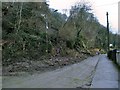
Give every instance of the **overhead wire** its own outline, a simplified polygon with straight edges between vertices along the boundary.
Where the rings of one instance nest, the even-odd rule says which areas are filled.
[[[105,4],[96,6],[94,7],[101,7],[106,6],[110,6],[118,4],[118,2],[114,2],[116,3]]]

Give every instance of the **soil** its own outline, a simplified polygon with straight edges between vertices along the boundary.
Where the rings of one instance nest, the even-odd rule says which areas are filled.
[[[44,72],[53,70],[64,67],[65,66],[77,63],[82,61],[89,57],[90,55],[85,54],[81,54],[79,57],[75,57],[65,56],[67,57],[56,56],[45,59],[33,60],[29,60],[25,59],[20,62],[17,62],[10,65],[6,67],[7,66],[3,66],[2,69],[2,75],[5,76],[17,76],[22,75],[27,73],[27,74],[42,73]]]

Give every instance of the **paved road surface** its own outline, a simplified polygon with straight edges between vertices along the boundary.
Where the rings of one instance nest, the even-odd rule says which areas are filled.
[[[27,76],[17,77],[4,77],[3,80],[3,88],[74,88],[79,87],[88,88],[92,87],[91,88],[101,87],[100,88],[104,87],[113,88],[117,88],[118,86],[118,72],[113,63],[107,59],[106,55],[98,55],[100,56],[91,57],[77,64],[71,65],[72,66],[67,66],[61,69],[58,69],[53,71],[47,72],[40,74],[35,74],[31,76],[25,75]],[[92,81],[92,86],[91,84]]]
[[[36,74],[32,76],[16,77],[7,77],[4,79],[3,80],[3,88],[71,88],[82,87],[86,87],[90,86],[90,84],[92,80],[93,74],[94,76],[95,67],[99,59],[99,56],[94,56],[96,57],[91,57],[77,64],[71,65],[72,66],[67,66],[61,69],[58,69],[54,71],[48,72],[41,74]]]

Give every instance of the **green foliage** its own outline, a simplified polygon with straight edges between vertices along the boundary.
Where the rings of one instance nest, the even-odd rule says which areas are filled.
[[[46,33],[46,21],[48,22],[49,26],[52,21],[54,26],[56,25],[56,21],[59,25],[64,21],[61,16],[61,13],[59,16],[59,12],[56,16],[57,18],[56,20],[54,16],[51,12],[46,3],[26,3],[28,2],[22,3],[11,3],[7,2],[9,3],[3,3],[2,10],[3,10],[2,14],[3,14],[2,24],[3,30],[3,41],[7,42],[4,44],[3,45],[3,64],[6,65],[16,62],[23,58],[35,59],[39,59],[41,56],[46,55],[46,50],[48,50],[47,54],[48,53],[51,53],[52,45],[52,44],[49,38],[49,33]],[[46,14],[46,16],[50,16],[52,18],[46,18],[41,15],[42,14]],[[60,22],[57,20],[63,20]],[[52,37],[56,36],[55,34],[54,36],[50,36]],[[51,26],[48,27],[51,29]],[[57,26],[56,28],[58,28]]]
[[[69,55],[68,51],[75,50],[79,52],[83,50],[84,51],[88,52],[88,49],[93,48],[101,48],[105,50],[107,46],[107,38],[106,33],[107,35],[106,28],[102,26],[90,11],[91,10],[90,6],[84,3],[80,3],[72,7],[70,11],[70,16],[68,17],[64,14],[59,13],[54,10],[55,9],[50,9],[46,3],[46,2],[33,3],[31,2],[13,2],[15,3],[9,2],[4,2],[2,5],[2,22],[3,48],[2,46],[3,52],[3,58],[2,56],[3,61],[3,65],[8,65],[15,62],[20,60],[20,61],[24,58],[33,59],[31,60],[36,60],[42,57],[43,56],[48,56],[52,54],[52,50],[54,49],[54,57],[56,54],[56,49],[60,49],[59,55],[64,56]],[[117,37],[111,33],[110,34],[111,38],[110,42],[114,44],[119,45],[119,41],[115,41],[113,40]]]

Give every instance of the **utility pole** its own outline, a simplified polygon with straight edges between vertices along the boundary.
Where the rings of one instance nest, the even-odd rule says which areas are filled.
[[[107,35],[108,39],[107,46],[109,52],[109,25],[108,14],[109,16],[108,12],[106,13],[107,17]]]

